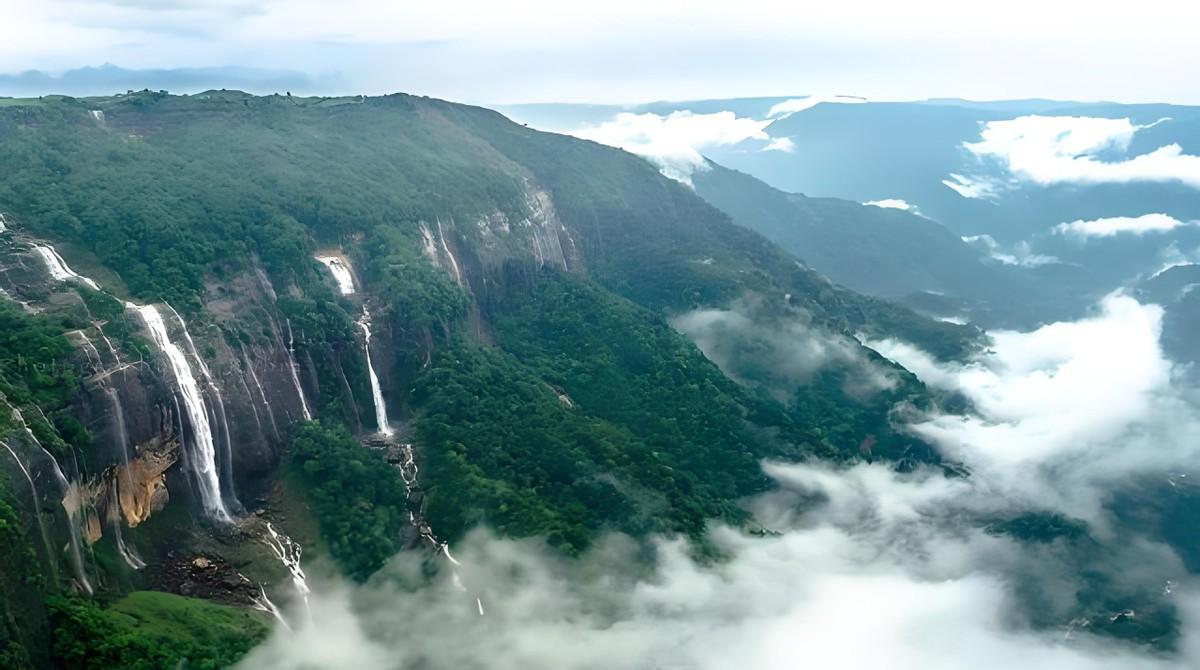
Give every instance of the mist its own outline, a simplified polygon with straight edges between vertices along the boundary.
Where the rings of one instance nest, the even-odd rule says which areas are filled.
[[[709,529],[705,554],[682,538],[607,536],[580,559],[563,559],[536,540],[504,540],[478,529],[456,546],[461,581],[443,573],[427,580],[419,556],[403,552],[365,586],[327,580],[313,591],[311,621],[292,632],[279,628],[238,667],[248,670],[295,668],[796,668],[961,668],[966,660],[982,670],[1022,667],[1076,670],[1193,668],[1200,662],[1200,590],[1172,548],[1121,523],[1104,504],[1116,490],[1196,464],[1194,405],[1159,346],[1162,310],[1117,293],[1104,299],[1089,317],[1024,332],[992,332],[992,347],[967,364],[945,365],[903,341],[870,342],[878,351],[906,365],[930,386],[960,393],[974,406],[969,415],[931,414],[916,417],[907,429],[931,441],[971,473],[956,477],[934,468],[901,474],[882,464],[832,465],[763,463],[776,488],[743,503],[765,530],[756,534],[718,524]],[[798,320],[771,336],[750,318],[751,302],[727,309],[694,311],[674,321],[724,368],[736,348],[753,341],[794,382],[849,349]],[[1082,518],[1083,535],[1031,540],[995,529],[995,522],[1031,513]],[[1176,622],[1181,637],[1154,649],[1091,634],[1107,626],[1156,626],[1164,619]]]

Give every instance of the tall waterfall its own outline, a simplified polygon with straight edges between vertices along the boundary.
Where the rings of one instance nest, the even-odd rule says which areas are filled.
[[[29,484],[33,500],[33,512],[38,525],[41,537],[46,553],[47,562],[50,569],[53,582],[57,585],[58,581],[57,564],[49,536],[41,510],[41,499],[34,480],[29,471],[18,455],[7,443],[0,441],[0,445],[8,451],[17,464]]]
[[[364,335],[364,349],[371,387],[378,429],[379,433],[390,436],[393,432],[388,421],[386,408],[379,379],[373,366],[370,349],[371,334],[370,323],[370,315],[365,303],[362,308],[362,315],[357,322]]]
[[[389,435],[393,432],[389,424],[385,404],[379,379],[372,362],[370,349],[371,331],[370,313],[365,303],[362,308],[362,315],[357,323],[364,335],[364,349],[366,361],[368,368],[378,432],[385,435]],[[355,293],[353,275],[349,267],[340,257],[332,256],[317,256],[316,260],[327,266],[333,276],[342,295],[351,295]]]
[[[127,307],[137,313],[150,333],[156,345],[164,354],[173,371],[179,393],[183,399],[193,432],[192,451],[189,460],[205,513],[220,521],[231,522],[232,518],[222,498],[219,475],[216,462],[216,448],[206,403],[186,357],[182,350],[170,340],[166,327],[156,307],[152,305],[141,306],[126,302]]]
[[[280,435],[276,421],[270,404],[260,381],[253,366],[253,364],[243,351],[242,357],[244,363],[244,367],[249,373],[251,379],[255,385],[260,399],[264,407],[271,425],[274,437],[278,440]]]
[[[34,244],[33,249],[43,260],[52,278],[58,281],[76,280],[95,290],[100,290],[99,285],[92,279],[79,275],[69,268],[66,263],[53,247]]]
[[[459,265],[453,254],[447,244],[440,218],[437,218],[437,225],[438,235],[442,249],[446,255],[456,282],[461,288],[464,284]]]
[[[289,355],[289,368],[291,376],[301,402],[303,416],[306,421],[311,421],[313,417],[307,402],[299,377],[299,365],[295,358],[293,333],[289,318],[286,322],[288,335],[287,348]]]
[[[87,574],[82,555],[82,523],[77,488],[67,479],[54,455],[44,447],[26,423],[20,411],[14,407],[11,415],[22,427],[30,441],[40,449],[52,466],[52,471],[62,492],[62,505],[67,515],[72,565],[81,588],[90,595],[94,592]]]
[[[124,479],[118,476],[113,479],[112,488],[106,515],[112,527],[118,552],[129,567],[138,571],[147,565],[124,541],[121,525],[122,519],[120,512],[119,492],[122,481],[129,482],[129,440],[123,408],[117,388],[105,388],[114,418],[116,433],[115,441],[120,452],[121,461],[126,473]]]

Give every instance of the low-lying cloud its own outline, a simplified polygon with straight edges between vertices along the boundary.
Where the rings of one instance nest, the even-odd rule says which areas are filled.
[[[771,121],[738,116],[730,111],[700,114],[685,110],[673,112],[665,116],[652,113],[619,113],[610,121],[572,132],[575,136],[624,149],[647,158],[657,164],[665,176],[690,185],[694,171],[708,169],[701,151],[707,148],[732,145],[750,139],[770,142],[772,138],[764,131]],[[776,149],[783,150],[785,145],[777,145]]]
[[[1063,670],[1184,670],[1200,659],[1190,637],[1179,656],[1160,656],[1087,635],[1084,627],[1068,641],[1061,631],[1038,631],[1028,626],[1006,570],[1021,563],[1022,547],[1010,540],[977,532],[951,532],[946,513],[971,484],[930,473],[900,475],[878,465],[860,465],[844,472],[806,465],[768,465],[780,488],[753,502],[757,514],[778,534],[757,538],[722,526],[712,529],[709,540],[727,558],[711,566],[695,561],[683,540],[652,539],[649,554],[626,537],[611,536],[578,561],[563,560],[535,542],[498,540],[479,531],[458,547],[463,588],[443,575],[423,585],[417,556],[403,554],[364,588],[335,583],[318,585],[311,598],[311,622],[292,632],[280,627],[238,666],[242,670],[362,668],[547,669],[658,669],[724,670],[728,668],[959,669],[967,663],[980,670],[1024,667]],[[1199,621],[1195,596],[1179,590],[1172,597],[1184,608],[1188,624]],[[473,598],[484,602],[481,616]]]
[[[1006,498],[1047,505],[1103,525],[1103,492],[1139,476],[1164,475],[1169,470],[1194,468],[1200,461],[1200,446],[1187,436],[1200,434],[1200,419],[1188,393],[1177,388],[1174,365],[1165,356],[1160,345],[1163,311],[1158,305],[1144,305],[1123,294],[1106,296],[1095,315],[1078,321],[1053,323],[1030,332],[999,331],[991,333],[993,344],[988,354],[965,365],[944,365],[911,345],[893,340],[867,343],[881,353],[906,367],[929,385],[962,394],[974,404],[973,415],[934,415],[913,426],[913,430],[968,467]]]
[[[986,252],[990,258],[1004,264],[1025,267],[1036,267],[1063,262],[1059,258],[1049,255],[1036,253],[1027,241],[1022,241],[1015,244],[1009,249],[1004,249],[991,235],[981,234],[972,236],[966,236],[962,238],[964,242]]]
[[[788,307],[781,312],[774,306],[766,306],[758,299],[738,300],[727,308],[706,308],[683,313],[671,319],[672,326],[695,342],[704,354],[732,378],[741,382],[763,384],[781,398],[787,398],[800,386],[809,382],[813,375],[828,366],[852,367],[856,372],[852,376],[854,387],[844,389],[853,396],[894,387],[896,380],[893,372],[864,358],[859,344],[850,338],[832,334],[812,323],[810,315],[798,309]]]
[[[882,200],[877,200],[865,202],[865,205],[883,208],[889,208],[898,209],[906,211],[912,211],[916,208],[903,199],[880,199]]]
[[[1149,233],[1169,232],[1182,226],[1195,225],[1196,222],[1184,222],[1162,213],[1154,213],[1135,217],[1114,217],[1091,220],[1079,220],[1057,224],[1053,230],[1056,234],[1084,239],[1098,237],[1111,237],[1121,234],[1131,234],[1140,236]]]
[[[1024,182],[1045,186],[1061,184],[1093,184],[1145,182],[1174,182],[1200,189],[1200,156],[1183,153],[1181,146],[1175,143],[1162,146],[1150,152],[1133,156],[1127,155],[1135,133],[1170,120],[1166,118],[1148,125],[1137,125],[1127,118],[1116,119],[1092,117],[1030,115],[1007,120],[989,121],[984,125],[980,141],[963,144],[964,148],[978,160],[996,163],[1004,172],[1003,176],[951,174],[944,183],[965,197],[978,198],[992,197],[1010,186]]]
[[[1107,537],[1103,501],[1111,490],[1168,468],[1196,465],[1200,422],[1159,347],[1162,310],[1116,293],[1105,298],[1091,317],[1023,332],[994,332],[992,349],[969,363],[944,365],[911,345],[894,341],[870,343],[935,387],[959,393],[975,406],[969,415],[930,414],[911,427],[969,468],[970,477],[949,477],[933,469],[899,473],[883,465],[763,464],[777,488],[744,503],[768,532],[756,535],[719,525],[710,528],[709,543],[723,557],[715,562],[700,562],[680,539],[607,537],[579,559],[564,559],[535,540],[500,540],[478,530],[454,548],[463,565],[427,580],[418,552],[402,553],[364,588],[333,581],[315,585],[310,618],[293,632],[279,627],[238,666],[243,670],[362,668],[621,669],[827,668],[856,669],[1006,670],[1017,667],[1069,670],[1183,670],[1200,666],[1200,592],[1170,549],[1138,534]],[[1030,543],[982,530],[983,522],[1029,510],[1068,513],[1091,521],[1095,539]],[[1155,651],[1088,634],[1114,621],[1152,616],[1143,606],[1177,611],[1183,637],[1175,652]],[[748,303],[726,310],[704,310],[687,316],[699,339],[758,332]],[[819,337],[815,330],[779,331],[766,350],[788,352],[789,341]],[[797,374],[834,354],[803,342]],[[1096,594],[1098,573],[1106,591]]]
[[[790,99],[772,106],[767,114],[767,118],[784,118],[792,114],[804,111],[823,103],[852,104],[863,104],[869,101],[865,98],[856,96],[836,95],[815,95],[802,98]]]

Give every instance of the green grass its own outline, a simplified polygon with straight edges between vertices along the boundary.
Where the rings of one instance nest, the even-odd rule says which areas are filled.
[[[180,667],[208,670],[230,666],[266,636],[269,629],[260,616],[253,612],[161,592],[139,591],[130,594],[104,608],[89,600],[59,597],[50,600],[54,630],[54,655],[62,668],[86,670],[114,668],[133,670]]]

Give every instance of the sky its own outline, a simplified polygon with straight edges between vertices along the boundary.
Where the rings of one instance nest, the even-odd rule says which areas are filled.
[[[311,93],[381,93],[402,91],[476,103],[561,102],[613,103],[768,95],[849,94],[892,100],[950,97],[1005,99],[1031,97],[1200,104],[1200,88],[1189,84],[1200,67],[1200,50],[1194,47],[1194,26],[1200,23],[1200,5],[1174,0],[1144,0],[1138,3],[1018,0],[1003,3],[918,0],[903,3],[859,0],[819,3],[732,3],[708,0],[680,3],[643,0],[468,2],[261,0],[0,0],[0,74],[35,69],[54,72],[109,63],[133,69],[232,66],[305,72],[311,79]]]

